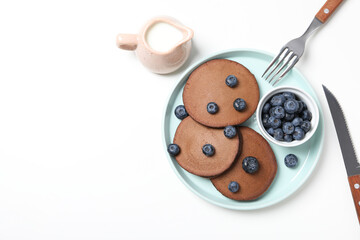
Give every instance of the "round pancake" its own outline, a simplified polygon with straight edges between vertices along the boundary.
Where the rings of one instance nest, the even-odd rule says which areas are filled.
[[[211,127],[224,127],[230,125],[238,125],[246,121],[256,110],[259,99],[259,88],[256,80],[254,76],[249,70],[239,63],[230,60],[222,59],[216,59],[207,62],[201,65],[191,73],[185,85],[183,93],[183,101],[188,114],[195,120],[204,125]],[[241,98],[245,100],[247,105],[246,109],[240,112],[233,107],[233,103],[237,98]],[[230,75],[237,76],[238,83],[233,89],[226,85],[225,80]],[[207,112],[207,103],[214,102],[219,106],[219,111],[215,114],[211,114]]]
[[[253,130],[247,127],[239,127],[238,130],[241,133],[243,141],[242,152],[229,170],[216,177],[211,179],[212,182],[216,189],[222,193],[226,197],[236,200],[253,200],[261,196],[270,186],[277,172],[277,164],[275,156],[268,142],[259,134]],[[253,174],[246,173],[242,167],[242,161],[246,156],[251,156],[257,158],[259,165],[259,170]],[[228,188],[228,186],[231,181],[235,181],[239,183],[240,187],[239,191],[233,194]]]
[[[218,175],[222,173],[230,167],[236,158],[241,147],[241,141],[238,135],[231,139],[225,137],[223,129],[210,128],[200,124],[188,116],[181,122],[176,131],[173,142],[180,147],[180,153],[175,158],[181,167],[193,174],[204,177],[210,177]],[[215,150],[215,154],[210,157],[206,156],[202,151],[202,147],[206,144],[210,144],[214,146]]]

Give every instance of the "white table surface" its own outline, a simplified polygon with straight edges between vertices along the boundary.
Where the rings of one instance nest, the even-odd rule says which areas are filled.
[[[316,91],[324,111],[325,125],[325,144],[319,164],[306,184],[290,198],[272,207],[248,212],[228,210],[209,204],[192,193],[180,182],[169,165],[162,143],[161,124],[168,95],[186,67],[213,52],[233,48],[253,48],[275,53],[289,40],[302,34],[325,0],[265,0],[153,1],[36,1],[1,1],[0,6],[0,240],[25,239],[275,239],[359,239],[360,231],[337,138],[321,84],[325,84],[338,98],[347,117],[355,148],[360,152],[359,73],[360,38],[359,23],[360,0],[345,1],[328,23],[310,39],[305,54],[297,66],[308,79]],[[191,58],[177,73],[162,76],[150,73],[142,66],[133,53],[120,50],[114,45],[117,33],[136,33],[149,18],[158,15],[173,16],[193,29],[195,33]]]

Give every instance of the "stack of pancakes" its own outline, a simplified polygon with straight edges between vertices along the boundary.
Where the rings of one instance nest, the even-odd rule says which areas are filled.
[[[256,80],[252,73],[242,65],[236,62],[224,59],[216,59],[204,63],[192,72],[188,79],[183,92],[183,100],[185,108],[189,115],[178,125],[173,142],[179,146],[182,151],[175,157],[179,165],[189,172],[196,175],[209,178],[218,191],[225,196],[235,200],[252,200],[261,196],[270,186],[276,174],[277,164],[275,156],[268,142],[260,135],[249,127],[239,126],[254,114],[259,100],[259,88]],[[249,156],[254,157],[258,160],[259,170],[251,175],[242,168],[242,160]],[[233,138],[227,138],[224,134],[224,126],[236,126],[238,135]],[[246,101],[246,108],[242,111],[237,111],[233,106],[233,101],[239,97]],[[202,147],[206,144],[211,144],[215,149],[215,154],[209,158],[202,151]],[[233,75],[239,80],[235,87],[226,86],[225,80],[229,75]],[[209,102],[215,102],[219,108],[217,114],[211,114],[206,110]],[[241,186],[237,192],[232,192],[228,189],[229,183],[235,181]]]

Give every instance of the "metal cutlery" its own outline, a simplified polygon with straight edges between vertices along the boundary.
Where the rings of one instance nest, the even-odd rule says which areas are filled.
[[[344,0],[328,0],[319,11],[308,28],[303,35],[298,38],[292,40],[286,44],[281,48],[280,52],[271,62],[268,67],[265,71],[262,76],[266,81],[273,82],[273,86],[277,84],[295,65],[299,60],[303,54],[305,47],[306,41],[314,31],[319,27],[326,22],[326,21],[335,10],[340,4]]]
[[[344,115],[339,103],[333,94],[323,85],[324,90],[329,106],[334,123],[342,153],[344,162],[348,177],[348,179],[356,210],[359,222],[360,224],[360,165],[357,159],[356,155],[351,139]]]

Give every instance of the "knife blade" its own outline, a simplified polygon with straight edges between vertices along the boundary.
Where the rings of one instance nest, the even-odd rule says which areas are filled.
[[[357,159],[350,135],[344,115],[341,107],[339,103],[333,94],[323,85],[323,87],[328,103],[333,120],[337,134],[344,162],[348,177],[348,179],[354,202],[359,222],[360,224],[360,165]]]

